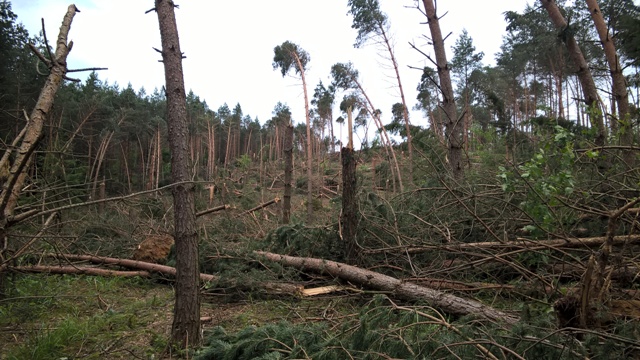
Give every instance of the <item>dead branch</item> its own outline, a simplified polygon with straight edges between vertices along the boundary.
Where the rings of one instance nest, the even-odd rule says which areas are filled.
[[[18,272],[44,273],[57,274],[69,274],[82,275],[103,276],[134,277],[138,276],[143,277],[150,277],[150,272],[142,270],[138,271],[122,271],[89,267],[66,266],[58,265],[31,265],[29,266],[12,266],[8,267],[8,270]]]
[[[19,249],[10,257],[4,261],[0,265],[0,273],[7,267],[9,262],[17,258],[23,254],[32,244],[41,237],[44,232],[49,226],[53,220],[57,215],[57,213],[52,213],[47,219],[38,233],[30,240],[23,246]]]
[[[199,212],[195,214],[196,218],[201,216],[216,212],[220,211],[225,210],[231,207],[230,205],[226,204],[224,205],[223,205],[205,210]]]
[[[264,208],[280,201],[281,200],[277,197],[257,206],[251,209],[245,211],[237,215],[239,216],[237,217],[242,216],[251,213]]]
[[[151,272],[155,272],[169,276],[175,277],[176,273],[176,269],[173,267],[151,263],[134,260],[113,258],[88,255],[64,254],[59,255],[53,255],[53,256],[62,260],[75,261],[87,261],[92,263],[101,264],[117,265],[123,267],[142,270]],[[200,280],[207,282],[216,281],[220,278],[214,275],[204,274],[200,273]]]
[[[86,261],[97,264],[115,265],[150,272],[156,272],[168,276],[175,277],[177,270],[173,267],[140,261],[134,260],[113,258],[89,255],[63,254],[52,254],[50,255],[61,260],[70,261]],[[273,295],[285,295],[298,296],[302,295],[303,285],[279,282],[262,282],[257,285],[267,293]],[[219,280],[219,276],[201,273],[200,280],[206,282],[214,282]],[[237,284],[237,286],[246,288],[248,284]],[[71,267],[76,268],[76,266]]]
[[[511,324],[515,324],[519,319],[512,315],[488,306],[476,301],[462,298],[408,282],[368,270],[345,264],[332,261],[314,258],[306,258],[283,255],[260,251],[256,251],[255,254],[276,262],[303,270],[308,270],[337,277],[361,286],[389,292],[401,298],[416,300],[425,300],[448,313],[456,315],[467,315],[474,314],[487,319]]]
[[[489,242],[467,243],[440,245],[431,245],[416,247],[393,247],[381,249],[363,250],[366,253],[373,254],[394,251],[408,252],[412,254],[422,253],[435,250],[458,252],[466,250],[515,250],[522,249],[537,250],[548,249],[552,250],[572,248],[593,248],[598,247],[607,241],[607,236],[601,237],[579,238],[552,239],[550,240],[534,240],[523,238],[519,238],[514,241],[506,242]],[[612,237],[611,244],[616,246],[640,243],[640,235],[622,235]]]
[[[197,183],[192,181],[186,181],[182,182],[176,182],[159,188],[137,192],[126,195],[78,203],[66,205],[46,210],[36,209],[29,210],[14,216],[7,217],[7,223],[12,225],[35,216],[47,215],[56,212],[87,206],[95,205],[103,203],[124,200],[147,194],[159,192],[179,185]]]

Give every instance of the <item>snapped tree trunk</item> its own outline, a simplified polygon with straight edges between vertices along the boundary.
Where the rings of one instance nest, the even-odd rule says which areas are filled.
[[[282,214],[282,223],[287,225],[290,221],[291,208],[292,186],[293,158],[293,127],[290,122],[285,128],[284,149],[285,172],[284,173],[284,190]]]
[[[345,249],[346,258],[352,263],[356,263],[358,255],[356,237],[358,222],[357,212],[356,193],[357,180],[356,179],[356,162],[354,157],[352,127],[352,108],[348,107],[347,111],[349,127],[349,139],[347,147],[341,148],[342,172],[342,212],[340,217],[341,233]]]
[[[612,79],[612,90],[618,109],[618,114],[617,119],[612,119],[612,122],[618,121],[620,125],[620,140],[622,145],[629,146],[633,145],[633,133],[632,122],[630,116],[629,100],[626,82],[615,47],[614,40],[610,34],[608,28],[598,4],[597,0],[586,0],[590,13],[604,50]],[[634,151],[627,149],[622,151],[623,160],[630,169],[634,164]]]
[[[601,110],[598,103],[598,98],[597,89],[587,62],[576,40],[568,26],[568,24],[557,5],[555,0],[539,0],[547,11],[551,20],[555,27],[562,31],[564,36],[562,36],[571,58],[578,70],[577,74],[585,97],[585,102],[589,110],[589,115],[592,125],[597,129],[597,133],[595,143],[600,146],[604,145],[606,137],[606,131]]]
[[[32,50],[41,61],[46,64],[50,72],[38,98],[27,124],[16,140],[15,145],[19,142],[13,163],[9,165],[12,148],[7,149],[0,162],[0,167],[8,170],[0,190],[0,263],[4,258],[4,253],[8,245],[8,241],[6,233],[8,227],[16,223],[12,219],[19,195],[27,178],[27,172],[32,162],[34,152],[42,137],[44,123],[52,107],[57,92],[67,72],[67,57],[73,46],[73,42],[67,40],[73,18],[78,11],[75,5],[70,5],[63,19],[58,36],[56,49],[52,59],[47,59],[32,45],[30,46]],[[0,298],[3,294],[4,275],[0,273]]]
[[[187,183],[190,179],[189,139],[182,59],[173,1],[169,0],[155,0],[155,9],[158,16],[162,45],[162,59],[165,71],[167,106],[167,118],[171,159],[171,167],[172,181],[182,183],[173,187],[174,211],[174,232],[176,256],[176,297],[171,337],[174,344],[185,348],[189,346],[199,346],[201,342],[200,321],[200,306],[199,289],[200,285],[198,248],[194,197],[195,187],[193,183]]]
[[[448,143],[448,163],[454,179],[462,179],[464,176],[463,151],[462,125],[457,116],[457,112],[450,73],[450,68],[447,61],[446,52],[444,41],[439,24],[439,20],[434,5],[433,0],[423,0],[430,30],[432,44],[433,44],[443,101],[443,108],[446,117],[445,122],[445,133]]]

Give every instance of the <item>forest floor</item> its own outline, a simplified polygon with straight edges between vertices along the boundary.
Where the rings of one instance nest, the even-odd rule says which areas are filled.
[[[4,300],[0,300],[0,359],[145,359],[174,358],[175,356],[166,352],[173,314],[174,295],[172,285],[148,279],[134,278],[108,278],[93,276],[27,274],[16,276],[14,293]],[[282,298],[234,300],[219,296],[203,296],[201,314],[204,333],[217,325],[229,332],[235,332],[252,325],[256,326],[283,321],[294,323],[313,321],[329,321],[347,314],[350,307],[348,299],[334,296],[325,296],[301,299]]]

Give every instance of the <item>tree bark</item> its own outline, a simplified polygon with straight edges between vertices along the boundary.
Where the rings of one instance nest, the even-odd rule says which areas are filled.
[[[353,148],[348,146],[341,149],[342,169],[342,212],[340,218],[342,240],[344,244],[346,257],[350,263],[357,263],[358,254],[356,236],[357,232],[358,220],[356,196],[357,189],[356,170],[356,163]]]
[[[623,235],[613,237],[609,240],[607,236],[600,237],[580,238],[554,239],[550,240],[539,240],[519,239],[515,241],[505,242],[491,242],[463,243],[451,245],[441,245],[406,247],[398,247],[383,249],[366,250],[367,253],[377,253],[399,251],[403,253],[416,254],[435,250],[457,252],[468,250],[501,250],[505,251],[523,249],[537,250],[544,249],[595,248],[605,244],[608,240],[611,245],[615,245],[619,246],[640,243],[640,235]]]
[[[284,160],[285,164],[284,175],[284,190],[282,214],[282,224],[289,224],[290,220],[291,208],[292,186],[293,158],[293,127],[291,123],[288,123],[285,129],[285,136],[284,141],[285,145],[284,152]]]
[[[174,232],[176,256],[176,297],[171,339],[174,344],[184,348],[191,346],[199,346],[201,342],[200,319],[200,303],[199,290],[200,284],[198,246],[194,197],[195,187],[194,183],[184,183],[173,187],[174,211]],[[169,141],[171,153],[171,173],[173,182],[184,182],[190,180],[189,139],[182,59],[173,1],[169,0],[155,0],[155,8],[158,16],[162,45],[162,58],[165,71]]]
[[[441,91],[443,98],[443,109],[446,116],[445,131],[445,135],[448,141],[448,161],[453,177],[458,180],[464,178],[463,151],[462,125],[457,116],[457,112],[450,73],[450,68],[447,61],[446,52],[444,41],[439,24],[439,20],[434,5],[433,0],[423,0],[427,17],[436,59],[437,69],[439,77]]]
[[[27,177],[27,172],[33,161],[33,154],[43,135],[43,127],[46,119],[51,109],[57,92],[67,73],[67,57],[73,46],[73,42],[67,40],[72,21],[78,9],[72,4],[68,8],[61,25],[57,40],[56,49],[52,59],[47,59],[30,43],[30,47],[39,59],[48,66],[50,72],[37,100],[36,104],[24,129],[14,141],[16,145],[21,137],[21,142],[16,152],[13,164],[9,166],[11,150],[7,149],[0,163],[3,170],[8,168],[8,173],[3,175],[4,181],[0,181],[0,261],[4,260],[4,253],[8,246],[7,228],[16,223],[13,219],[15,207],[17,206],[19,196]],[[0,298],[4,297],[4,290],[5,284],[4,275],[0,270]]]
[[[368,104],[370,108],[371,115],[378,129],[382,134],[383,142],[385,142],[385,148],[390,154],[394,164],[390,166],[395,166],[395,170],[398,180],[399,188],[400,192],[404,191],[403,183],[398,161],[396,155],[395,151],[390,141],[388,134],[379,117],[376,113],[376,109],[360,83],[356,78],[352,78],[352,79],[364,97]],[[394,186],[395,184],[395,177],[394,179]],[[392,173],[394,172],[392,169]],[[395,192],[395,185],[394,190]]]
[[[43,134],[42,130],[46,119],[53,104],[58,89],[67,73],[67,57],[73,46],[73,42],[67,40],[72,21],[77,11],[76,5],[70,5],[63,20],[57,40],[56,50],[53,59],[46,59],[33,47],[34,52],[50,67],[50,73],[41,91],[38,99],[29,119],[24,136],[17,151],[13,164],[10,168],[8,176],[2,187],[0,195],[0,220],[12,215],[17,202],[17,198],[26,180],[26,172],[32,161],[32,155]]]
[[[383,26],[379,24],[379,28],[388,51],[395,73],[399,89],[401,99],[403,106],[403,117],[405,121],[405,129],[407,133],[407,138],[409,169],[409,181],[410,186],[413,182],[413,152],[412,135],[410,129],[410,121],[407,104],[406,102],[399,72],[398,64],[392,47],[389,39],[385,30]]]
[[[612,122],[618,121],[621,126],[620,138],[622,146],[629,146],[633,145],[633,132],[632,123],[630,117],[630,111],[627,87],[626,82],[615,47],[614,40],[610,34],[606,23],[599,7],[597,0],[586,0],[587,5],[604,50],[612,79],[612,90],[618,109],[618,114],[617,119],[612,119]],[[623,160],[629,168],[633,167],[634,159],[634,153],[630,150],[623,150]]]
[[[150,277],[150,272],[142,270],[138,271],[123,271],[97,268],[91,267],[73,266],[51,265],[31,265],[29,266],[21,266],[9,267],[10,270],[20,272],[44,273],[57,274],[63,274],[86,275],[99,276],[134,277],[139,276],[142,277]]]
[[[173,267],[136,260],[105,257],[89,255],[62,254],[58,255],[53,255],[57,258],[67,261],[86,261],[97,264],[104,264],[121,266],[127,268],[159,273],[177,278],[177,269]],[[219,277],[203,273],[198,275],[201,280],[206,282],[217,281]]]
[[[293,55],[297,63],[298,68],[300,72],[302,82],[305,105],[306,132],[307,138],[307,178],[308,176],[307,185],[307,221],[310,223],[313,217],[313,212],[312,195],[313,197],[312,166],[313,159],[312,150],[311,125],[309,110],[309,104],[308,97],[305,74],[304,68],[297,53],[294,52]]]
[[[390,292],[397,297],[414,300],[425,300],[448,313],[461,316],[473,314],[490,320],[514,324],[519,321],[517,317],[485,305],[479,302],[458,297],[454,295],[442,292],[397,279],[392,277],[346,264],[315,258],[306,258],[289,256],[257,251],[256,254],[276,262],[303,270],[309,270],[320,273],[328,274],[362,286],[382,291]]]
[[[547,11],[554,26],[564,33],[562,37],[569,52],[570,57],[578,69],[577,73],[585,98],[585,102],[590,111],[589,115],[592,126],[596,127],[597,133],[595,143],[600,146],[604,145],[606,137],[606,131],[601,110],[598,103],[598,98],[597,89],[587,62],[575,38],[568,27],[568,24],[557,5],[555,0],[540,0],[541,4]]]

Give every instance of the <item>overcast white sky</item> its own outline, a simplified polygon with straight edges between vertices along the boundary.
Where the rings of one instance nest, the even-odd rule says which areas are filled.
[[[180,7],[176,12],[182,50],[187,57],[184,61],[186,89],[191,89],[214,110],[226,102],[231,108],[239,101],[245,115],[257,116],[262,123],[271,117],[274,106],[280,101],[291,106],[295,123],[304,121],[304,101],[299,80],[292,77],[282,78],[281,73],[272,68],[273,48],[287,40],[297,43],[309,53],[311,58],[307,78],[310,97],[319,79],[328,84],[330,68],[334,63],[352,61],[360,73],[361,80],[374,105],[382,110],[384,123],[389,123],[391,105],[400,101],[393,74],[372,45],[358,50],[352,47],[357,33],[351,28],[352,18],[347,13],[347,0],[246,0],[242,1],[176,0]],[[70,34],[74,47],[69,57],[70,68],[105,67],[110,68],[99,73],[100,78],[124,87],[129,83],[137,90],[143,87],[150,93],[163,85],[164,77],[159,55],[151,47],[161,48],[156,13],[145,14],[153,5],[153,0],[79,0],[75,3],[81,11],[74,19]],[[503,13],[509,10],[522,11],[527,3],[533,4],[534,0],[440,0],[438,14],[448,13],[440,22],[444,34],[452,33],[445,44],[450,48],[465,27],[468,31],[478,51],[485,52],[484,64],[494,64],[494,55],[499,49],[505,28]],[[381,8],[389,17],[404,89],[410,108],[415,104],[416,90],[422,72],[408,68],[421,67],[430,63],[407,44],[412,41],[428,54],[433,54],[432,46],[427,45],[423,35],[429,33],[423,15],[415,8],[415,0],[380,0]],[[52,0],[12,0],[13,10],[32,35],[40,32],[40,19],[44,17],[49,40],[55,42],[59,27],[70,1]],[[426,126],[426,121],[419,112],[411,112],[412,124]],[[84,80],[88,74],[79,74]]]

